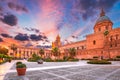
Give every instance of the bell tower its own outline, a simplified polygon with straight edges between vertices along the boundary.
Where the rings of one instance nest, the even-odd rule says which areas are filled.
[[[61,45],[61,40],[59,39],[61,39],[59,35],[60,34],[58,34],[55,41],[53,42],[52,43],[52,48],[56,47],[60,47]]]

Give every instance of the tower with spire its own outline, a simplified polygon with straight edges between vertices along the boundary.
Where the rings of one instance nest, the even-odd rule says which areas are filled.
[[[108,16],[105,15],[105,11],[102,9],[101,8],[100,16],[97,20],[94,26],[94,33],[105,32],[103,31],[109,30],[107,31],[112,30],[112,26],[113,24],[111,20],[110,20]]]
[[[59,39],[61,39],[59,35],[60,34],[58,34],[55,41],[53,42],[52,43],[52,48],[58,47],[58,49],[61,45],[61,40]]]

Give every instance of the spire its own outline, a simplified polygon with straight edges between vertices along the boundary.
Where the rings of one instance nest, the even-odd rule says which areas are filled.
[[[104,13],[103,7],[101,10],[100,17],[105,16],[105,11]]]
[[[58,33],[57,38],[60,38],[59,34]]]

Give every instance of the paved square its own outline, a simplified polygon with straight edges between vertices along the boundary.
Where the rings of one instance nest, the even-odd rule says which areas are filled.
[[[4,80],[120,80],[120,65],[81,65],[83,66],[77,65],[76,61],[75,63],[69,63],[69,62],[64,63],[60,62],[62,63],[48,63],[42,64],[32,63],[26,62],[28,63],[24,63],[27,64],[28,68],[28,69],[25,76],[21,77],[18,77],[16,72],[15,69],[15,65],[10,69],[14,72],[7,73],[5,77],[4,76]],[[62,67],[54,68],[56,67],[52,68],[50,67],[54,66],[62,66]],[[65,65],[66,63],[67,67],[64,67],[61,65]],[[44,68],[42,67],[48,67],[46,68],[44,70]],[[75,66],[71,66],[71,64],[72,64]],[[49,70],[48,65],[50,68]],[[70,65],[70,67],[67,66]],[[39,68],[43,68],[43,69],[41,69]],[[32,70],[29,70],[30,69]]]

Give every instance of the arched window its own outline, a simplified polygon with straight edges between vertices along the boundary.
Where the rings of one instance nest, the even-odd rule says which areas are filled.
[[[93,45],[97,44],[96,43],[95,39],[93,42]]]
[[[99,28],[99,31],[101,31],[101,28]]]
[[[109,46],[112,47],[112,44]]]
[[[106,26],[105,29],[108,30],[108,26]]]
[[[116,40],[120,38],[117,38],[120,36],[116,35]]]
[[[84,46],[81,46],[82,49],[84,49]]]
[[[110,41],[114,40],[113,39],[113,36],[110,36]]]

